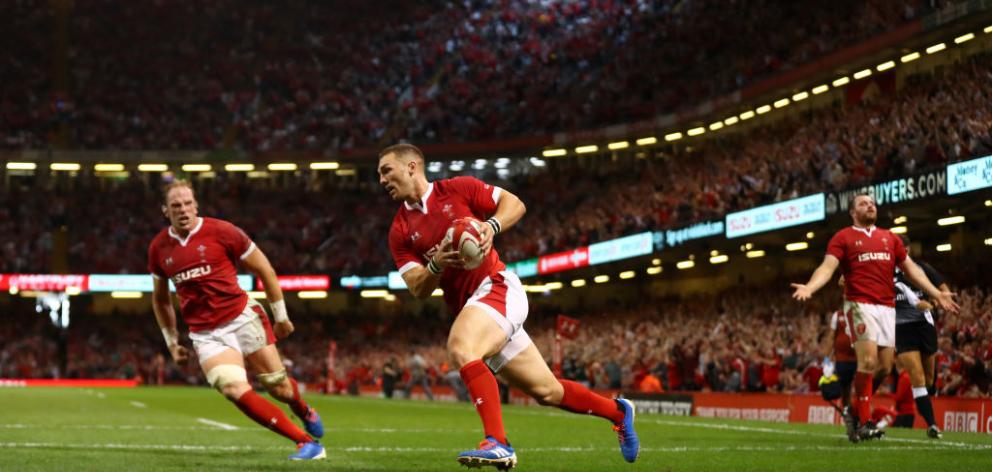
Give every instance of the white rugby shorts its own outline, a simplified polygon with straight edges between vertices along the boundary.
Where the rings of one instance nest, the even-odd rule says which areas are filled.
[[[895,336],[896,314],[895,307],[844,300],[844,314],[846,321],[846,331],[853,343],[857,341],[872,341],[881,347],[895,347]]]
[[[493,276],[485,278],[464,306],[476,306],[486,313],[502,328],[506,335],[507,342],[497,354],[485,359],[486,363],[494,372],[498,372],[515,357],[532,343],[531,339],[524,329],[523,325],[528,315],[529,307],[526,294],[520,281],[516,274],[510,271],[501,271]]]
[[[192,342],[201,363],[227,349],[233,349],[246,356],[255,352],[269,344],[275,343],[275,337],[267,315],[261,305],[253,299],[249,299],[243,312],[232,320],[209,331],[191,332],[189,336]]]

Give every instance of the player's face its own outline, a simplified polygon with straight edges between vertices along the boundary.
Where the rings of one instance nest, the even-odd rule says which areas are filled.
[[[379,174],[379,183],[383,186],[394,201],[406,200],[412,198],[414,191],[414,184],[413,173],[411,163],[397,158],[396,153],[391,153],[382,157],[379,162],[378,172]]]
[[[874,224],[877,219],[877,209],[874,200],[870,197],[866,195],[862,195],[857,197],[854,202],[854,206],[851,210],[854,221],[860,226],[869,226]]]
[[[171,225],[179,232],[188,232],[195,226],[197,213],[197,204],[191,189],[184,187],[178,187],[169,191],[167,198],[165,212],[170,221]]]

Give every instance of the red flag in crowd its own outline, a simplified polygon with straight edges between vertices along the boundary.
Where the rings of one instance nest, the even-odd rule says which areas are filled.
[[[562,337],[568,339],[574,339],[578,336],[580,321],[576,319],[563,315],[559,314],[557,318],[557,334]]]

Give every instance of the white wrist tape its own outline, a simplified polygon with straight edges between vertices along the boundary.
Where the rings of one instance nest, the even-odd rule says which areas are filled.
[[[271,302],[270,305],[272,309],[274,321],[277,323],[289,321],[289,319],[286,307],[285,301],[284,299],[275,302]]]
[[[161,331],[165,340],[167,347],[171,347],[178,344],[178,336],[174,329],[165,328],[161,328]]]

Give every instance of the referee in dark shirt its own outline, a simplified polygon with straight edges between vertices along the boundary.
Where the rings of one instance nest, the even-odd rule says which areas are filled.
[[[937,336],[933,312],[933,305],[925,299],[925,293],[910,283],[903,272],[897,267],[895,273],[896,299],[896,350],[899,364],[909,375],[917,411],[928,424],[927,436],[934,439],[940,439],[942,435],[935,422],[931,397],[935,391],[934,384],[934,362],[937,349]],[[915,258],[929,280],[943,292],[949,292],[948,287],[943,276],[927,263]],[[909,248],[910,240],[904,235],[900,235],[905,247]]]

